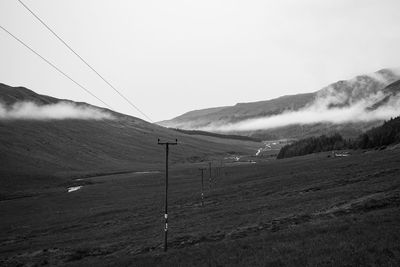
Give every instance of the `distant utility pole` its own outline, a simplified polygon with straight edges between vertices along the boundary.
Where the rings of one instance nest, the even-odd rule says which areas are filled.
[[[214,167],[214,186],[216,186],[217,179],[219,176],[219,167],[217,166],[218,167]]]
[[[160,142],[160,139],[158,139],[158,144],[161,145],[165,145],[166,147],[166,169],[165,195],[165,210],[164,217],[165,221],[164,236],[164,251],[167,251],[167,243],[168,223],[168,163],[169,149],[169,145],[177,145],[178,143],[176,138],[175,142]]]
[[[199,168],[199,169],[201,172],[201,198],[202,208],[204,205],[204,170],[206,170],[206,168]]]
[[[212,173],[211,164],[213,163],[209,162],[209,190],[211,190],[212,182]]]

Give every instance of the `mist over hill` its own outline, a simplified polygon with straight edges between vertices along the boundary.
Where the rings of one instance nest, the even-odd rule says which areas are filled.
[[[396,69],[383,69],[374,73],[357,76],[349,80],[336,82],[313,93],[285,96],[271,100],[247,103],[240,103],[230,107],[225,107],[189,112],[171,120],[159,122],[163,126],[193,130],[200,130],[216,132],[247,135],[265,139],[274,138],[301,138],[309,136],[325,134],[340,131],[346,136],[353,137],[370,128],[378,125],[384,120],[398,115],[400,111],[399,87],[395,82],[400,79],[400,71]]]

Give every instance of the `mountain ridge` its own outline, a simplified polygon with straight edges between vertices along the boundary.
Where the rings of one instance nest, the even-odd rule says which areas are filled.
[[[223,131],[213,130],[214,126],[221,126],[244,122],[248,120],[274,116],[304,109],[314,104],[321,99],[325,99],[331,101],[329,108],[338,108],[347,107],[380,92],[386,93],[390,92],[384,88],[400,79],[400,72],[398,73],[393,69],[382,69],[374,73],[357,76],[349,80],[340,80],[314,92],[292,95],[287,95],[268,100],[244,103],[240,103],[220,109],[214,107],[215,112],[210,112],[205,115],[201,113],[201,109],[196,115],[196,111],[191,111],[170,120],[159,122],[160,125],[173,128],[179,128],[187,130],[200,130],[213,131],[219,133],[246,135],[256,137],[272,135],[278,138],[301,138],[306,136],[300,134],[286,135],[284,129],[278,130],[279,127],[267,129],[259,129],[256,131]],[[350,126],[364,130],[377,125],[376,123],[354,123]],[[281,128],[296,128],[296,125],[280,127]],[[332,127],[328,122],[325,126],[333,129],[338,127]],[[190,113],[190,119],[183,115]],[[358,130],[355,135],[361,134]],[[317,131],[317,135],[323,134]],[[262,130],[263,134],[259,135]]]

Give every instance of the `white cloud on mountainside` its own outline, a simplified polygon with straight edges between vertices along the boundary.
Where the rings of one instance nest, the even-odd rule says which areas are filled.
[[[7,106],[1,103],[0,104],[0,119],[5,120],[55,120],[72,119],[93,120],[112,119],[114,118],[111,114],[100,109],[88,106],[82,105],[77,105],[73,103],[65,102],[60,102],[55,104],[39,105],[35,103],[31,102],[18,102],[11,106]]]
[[[234,131],[250,131],[264,129],[269,129],[298,124],[302,125],[320,123],[328,123],[337,124],[355,122],[365,122],[388,119],[400,115],[400,96],[391,97],[388,102],[373,111],[369,108],[386,96],[381,92],[378,93],[371,95],[367,98],[356,102],[350,102],[350,105],[342,107],[332,107],[332,105],[337,105],[343,103],[347,98],[346,93],[333,94],[317,99],[310,105],[297,111],[288,111],[278,115],[271,116],[246,120],[235,123],[219,124],[214,124],[200,128],[200,130],[225,132]]]

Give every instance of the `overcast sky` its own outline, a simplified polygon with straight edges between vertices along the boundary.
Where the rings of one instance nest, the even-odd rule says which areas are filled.
[[[211,0],[187,1],[163,0],[154,1],[46,0],[22,0],[96,69],[155,121],[171,118],[191,110],[217,106],[232,105],[238,102],[260,101],[284,95],[315,91],[337,80],[351,78],[358,74],[373,72],[383,68],[400,66],[400,0],[265,0],[255,1]],[[56,39],[16,0],[0,0],[0,24],[19,37],[118,111],[144,118],[119,97]],[[42,94],[82,101],[101,106],[102,104],[46,64],[0,29],[0,82],[15,86],[24,86]]]

